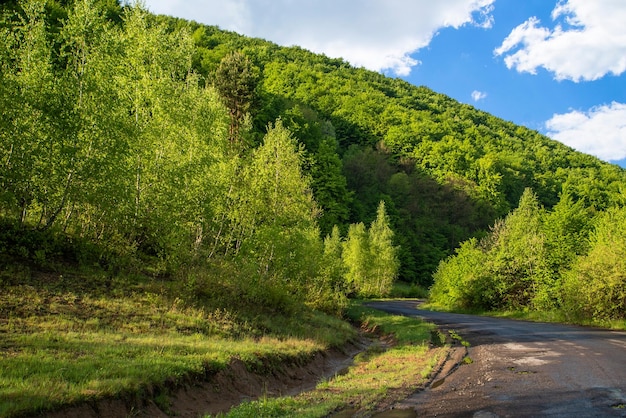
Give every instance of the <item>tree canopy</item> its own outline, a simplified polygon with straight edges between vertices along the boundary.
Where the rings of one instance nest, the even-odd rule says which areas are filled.
[[[286,48],[193,22],[148,13],[141,5],[105,0],[44,1],[24,0],[3,2],[0,11],[0,221],[3,226],[1,245],[9,256],[44,259],[65,252],[80,261],[115,269],[141,259],[163,274],[183,274],[194,269],[224,272],[212,293],[227,292],[287,310],[297,297],[323,310],[340,312],[347,294],[386,295],[395,279],[432,288],[434,299],[445,305],[491,309],[565,309],[573,315],[616,316],[620,309],[621,263],[609,269],[609,248],[620,249],[610,232],[619,228],[626,176],[624,170],[435,92],[296,47]],[[600,300],[588,296],[576,286],[589,282],[614,296]],[[44,242],[43,236],[63,237],[70,245],[60,247]],[[610,280],[600,284],[605,269]]]

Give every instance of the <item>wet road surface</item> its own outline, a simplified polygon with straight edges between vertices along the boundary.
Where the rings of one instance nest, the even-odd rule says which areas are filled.
[[[442,381],[396,405],[396,410],[411,410],[419,417],[626,417],[626,333],[583,327],[530,322],[419,310],[416,301],[403,301],[368,302],[371,307],[395,314],[421,317],[436,324],[443,330],[453,330],[471,344],[467,352],[473,363],[461,365]]]

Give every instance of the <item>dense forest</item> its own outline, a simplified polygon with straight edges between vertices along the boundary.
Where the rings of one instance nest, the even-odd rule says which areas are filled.
[[[296,300],[328,312],[341,313],[348,297],[386,296],[396,280],[431,289],[432,302],[449,308],[482,309],[555,310],[574,318],[620,319],[626,317],[626,171],[435,92],[296,47],[287,48],[193,22],[148,13],[139,5],[123,5],[115,0],[24,0],[2,2],[0,58],[0,247],[3,263],[24,259],[42,266],[58,258],[113,271],[143,268],[179,279],[195,297],[255,303],[286,310]]]

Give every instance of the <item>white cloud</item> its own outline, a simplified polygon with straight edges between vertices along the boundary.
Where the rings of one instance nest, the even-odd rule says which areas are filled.
[[[476,90],[474,90],[471,94],[472,99],[477,102],[478,101],[485,99],[487,97],[487,93]]]
[[[594,155],[606,161],[618,161],[626,158],[626,104],[613,102],[609,105],[597,106],[586,112],[574,111],[564,114],[555,114],[546,124],[549,136],[579,151]]]
[[[542,67],[553,73],[558,80],[569,79],[577,82],[581,80],[596,80],[610,73],[618,75],[626,71],[626,30],[624,30],[626,19],[626,0],[561,0],[551,14],[555,25],[553,29],[540,26],[541,22],[534,16],[514,29],[503,42],[501,46],[493,51],[497,55],[503,55],[508,68],[514,68],[518,71],[535,74],[538,67]]]
[[[458,28],[467,24],[488,28],[493,24],[492,13],[494,0],[314,0],[145,0],[146,5],[152,12],[177,16],[220,27],[250,36],[263,38],[285,46],[297,45],[333,57],[342,57],[354,65],[377,71],[389,70],[397,75],[406,76],[418,62],[409,55],[428,45],[439,29],[447,27]]]

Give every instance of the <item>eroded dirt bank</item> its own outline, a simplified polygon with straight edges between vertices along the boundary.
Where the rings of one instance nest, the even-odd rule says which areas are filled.
[[[38,415],[53,418],[114,418],[131,416],[136,417],[194,417],[225,412],[244,401],[257,399],[262,396],[272,397],[286,395],[295,395],[315,388],[320,381],[341,373],[354,363],[354,357],[373,344],[388,348],[394,345],[394,339],[376,334],[376,330],[362,330],[359,340],[341,348],[320,352],[307,359],[284,361],[270,361],[252,366],[253,370],[239,359],[233,359],[229,365],[221,371],[187,379],[182,382],[169,382],[157,388],[146,388],[142,393],[110,399],[100,399],[65,408],[54,412]],[[467,354],[467,349],[448,337],[447,342],[452,345],[423,386],[415,389],[418,393],[427,388],[434,388],[443,384],[453,371],[457,369]],[[402,409],[393,401],[379,403],[376,416],[384,417],[393,416]],[[336,416],[352,416],[349,409]]]
[[[365,349],[374,341],[370,337],[362,336],[358,342],[347,345],[341,349],[334,349],[317,353],[306,361],[301,360],[284,363],[278,368],[262,364],[259,371],[251,371],[240,359],[233,359],[227,368],[214,374],[195,378],[182,383],[169,383],[160,388],[147,388],[142,396],[136,395],[110,399],[101,399],[62,409],[54,412],[37,415],[52,418],[114,418],[131,416],[136,417],[197,417],[206,414],[215,414],[226,411],[246,400],[253,400],[265,395],[270,396],[293,395],[314,388],[319,381],[340,373],[352,364],[354,356]]]

